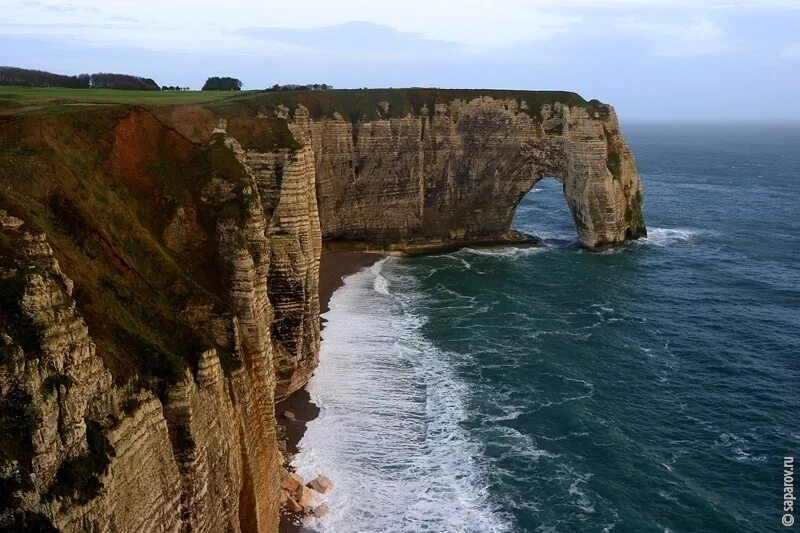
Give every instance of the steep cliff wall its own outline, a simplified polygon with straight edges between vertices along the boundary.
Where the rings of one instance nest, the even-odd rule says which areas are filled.
[[[275,398],[301,386],[315,365],[319,346],[318,266],[321,244],[314,189],[313,154],[293,140],[284,121],[259,121],[255,127],[269,130],[262,136],[247,119],[232,124],[243,142],[230,137],[223,119],[214,130],[202,122],[207,141],[196,145],[145,110],[98,111],[88,126],[86,113],[17,117],[5,121],[0,144],[6,152],[0,160],[0,209],[0,425],[0,530],[125,531],[276,531],[283,463],[276,436]]]
[[[0,118],[0,531],[276,531],[282,483],[293,486],[282,466],[273,404],[304,385],[317,365],[320,339],[318,277],[323,240],[330,246],[418,251],[443,246],[519,240],[509,226],[518,201],[543,175],[561,179],[582,245],[597,248],[644,236],[641,183],[611,107],[568,93],[419,90],[265,93],[231,98],[208,107],[142,108],[56,108]]]

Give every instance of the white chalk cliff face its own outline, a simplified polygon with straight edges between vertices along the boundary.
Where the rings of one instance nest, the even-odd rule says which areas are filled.
[[[0,143],[18,150],[0,164],[0,529],[26,531],[166,532],[171,531],[277,531],[279,509],[299,483],[284,470],[273,403],[302,387],[314,372],[319,356],[319,261],[323,246],[417,251],[469,243],[518,240],[510,225],[517,202],[545,175],[561,180],[582,245],[596,249],[644,236],[642,188],[631,153],[620,134],[614,110],[601,104],[545,103],[533,112],[524,98],[455,97],[443,90],[437,103],[397,113],[383,100],[361,114],[308,112],[315,99],[330,95],[282,95],[280,103],[255,99],[246,112],[192,107],[161,110],[106,109],[34,119],[23,115],[1,119]]]
[[[422,108],[420,114],[352,123],[339,116],[325,120],[311,120],[303,107],[294,110],[294,121],[308,133],[316,158],[317,186],[324,239],[362,242],[366,246],[411,249],[468,242],[512,240],[518,238],[509,228],[518,202],[542,177],[553,176],[563,183],[565,196],[573,216],[581,245],[594,250],[647,235],[642,216],[643,191],[632,155],[621,135],[615,113],[609,106],[571,107],[559,103],[543,105],[538,116],[530,116],[515,99],[503,100],[484,97],[468,101],[457,100],[428,109]]]

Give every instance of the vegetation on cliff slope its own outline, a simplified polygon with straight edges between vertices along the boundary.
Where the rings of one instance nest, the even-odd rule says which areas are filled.
[[[50,499],[70,497],[79,503],[85,503],[95,498],[103,486],[100,477],[106,473],[111,460],[115,455],[115,451],[104,434],[100,423],[88,421],[86,434],[88,447],[87,452],[62,463],[57,472],[55,481],[49,489],[47,496]]]
[[[242,169],[224,147],[211,149],[193,143],[165,126],[146,110],[124,107],[76,109],[70,112],[0,116],[0,208],[26,221],[25,230],[45,233],[62,267],[75,280],[75,298],[100,354],[118,382],[125,382],[137,374],[146,386],[163,394],[167,385],[181,378],[186,367],[194,368],[200,353],[214,343],[202,329],[181,316],[185,309],[209,307],[222,314],[226,313],[216,254],[217,219],[224,216],[241,216],[242,188],[233,188],[229,201],[210,207],[202,201],[211,180],[225,173],[226,179]],[[0,327],[35,349],[35,328],[19,321],[14,296],[15,278],[3,279],[3,307],[0,311]],[[180,209],[195,216],[196,222],[182,225],[176,215]],[[183,240],[170,246],[171,223]],[[0,256],[9,256],[10,249],[0,242]]]
[[[455,100],[469,101],[477,97],[488,96],[497,99],[512,99],[518,102],[521,111],[538,118],[541,106],[558,102],[566,105],[586,107],[601,113],[607,112],[607,106],[596,100],[587,101],[575,93],[563,91],[540,91],[424,88],[371,89],[231,91],[120,91],[111,90],[20,87],[1,87],[0,92],[0,110],[5,109],[9,112],[37,112],[41,106],[50,106],[47,111],[52,112],[52,106],[76,104],[131,104],[166,105],[204,104],[219,114],[230,117],[263,115],[274,117],[284,107],[291,114],[299,104],[307,108],[312,118],[332,117],[336,112],[352,122],[405,116],[410,113],[421,114],[425,108],[430,113],[434,112],[436,104],[450,103]]]

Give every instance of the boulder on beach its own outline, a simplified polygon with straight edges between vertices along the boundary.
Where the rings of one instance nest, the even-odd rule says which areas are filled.
[[[292,512],[297,513],[303,512],[304,507],[293,498],[289,497],[286,503],[286,509]]]
[[[313,515],[319,518],[324,518],[330,515],[332,513],[327,505],[323,504],[316,508]]]
[[[330,479],[323,475],[319,475],[314,479],[307,484],[307,486],[322,494],[326,494],[332,490],[333,490],[334,486],[333,482]]]
[[[281,483],[281,487],[291,493],[295,493],[303,484],[300,476],[293,472],[289,472],[287,476],[283,479]]]
[[[302,507],[307,510],[310,511],[318,505],[321,495],[319,492],[304,485],[298,492],[300,495],[299,502]]]

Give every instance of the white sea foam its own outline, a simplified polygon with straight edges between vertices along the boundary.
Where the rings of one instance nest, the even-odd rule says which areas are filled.
[[[433,532],[450,531],[484,533],[511,531],[510,519],[501,512],[489,496],[486,469],[479,446],[460,425],[467,417],[465,384],[458,379],[448,355],[439,352],[419,334],[424,321],[415,311],[414,281],[383,274],[398,261],[392,257],[367,270],[346,278],[344,286],[333,295],[323,336],[320,364],[307,387],[312,399],[320,408],[320,416],[310,423],[293,463],[304,480],[323,473],[332,479],[337,488],[325,498],[332,512],[326,519],[311,519],[306,525],[316,531],[347,533],[368,532]]]
[[[646,239],[637,242],[659,246],[667,246],[676,243],[690,241],[703,234],[702,230],[687,228],[664,228],[654,227],[648,229],[648,235]]]
[[[574,503],[579,509],[585,513],[595,513],[596,510],[592,500],[581,487],[581,485],[586,483],[592,477],[592,473],[586,475],[577,477],[573,480],[568,489],[568,494],[574,497]]]
[[[524,247],[505,246],[501,247],[479,248],[465,248],[456,253],[465,254],[469,254],[485,256],[506,257],[522,257],[537,254],[548,250],[548,246],[530,246]]]
[[[374,275],[373,287],[375,291],[383,295],[389,295],[389,281],[380,273],[383,263],[389,258],[384,258],[376,263],[371,269]]]

